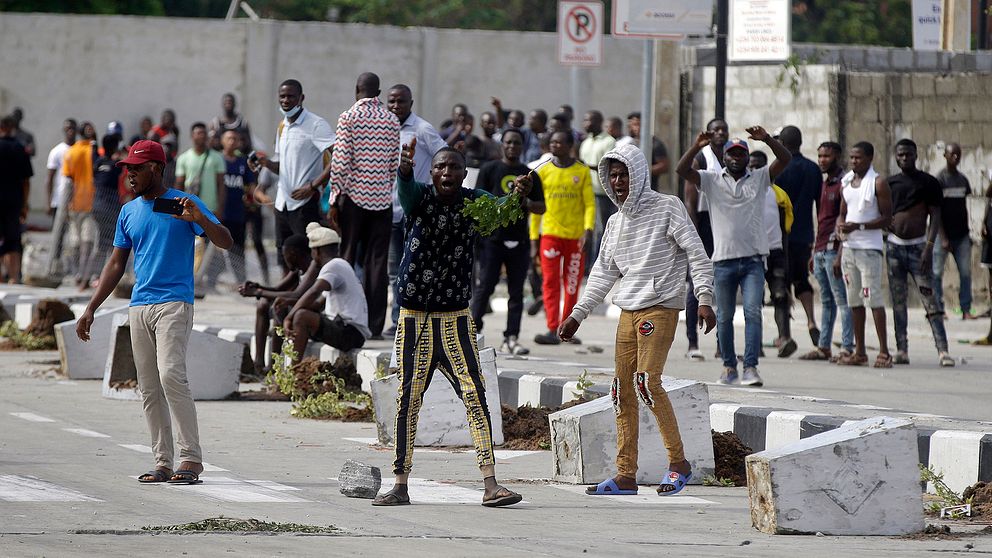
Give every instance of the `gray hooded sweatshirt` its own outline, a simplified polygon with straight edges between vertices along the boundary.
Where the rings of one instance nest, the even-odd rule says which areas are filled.
[[[701,305],[712,305],[713,287],[713,267],[683,203],[678,197],[653,191],[647,161],[638,147],[628,144],[610,150],[599,163],[598,172],[606,194],[620,208],[607,222],[598,258],[592,269],[584,292],[571,313],[572,318],[580,322],[601,302],[619,280],[612,302],[624,310],[633,311],[659,305],[674,309],[684,309],[687,270],[691,270],[696,295]],[[610,161],[618,161],[626,165],[630,176],[629,194],[623,204],[618,203],[608,179]]]

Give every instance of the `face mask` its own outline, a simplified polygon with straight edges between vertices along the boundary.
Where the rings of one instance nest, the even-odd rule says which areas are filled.
[[[280,105],[279,109],[286,118],[292,118],[299,114],[302,109],[302,105],[298,105],[288,110],[284,110]]]

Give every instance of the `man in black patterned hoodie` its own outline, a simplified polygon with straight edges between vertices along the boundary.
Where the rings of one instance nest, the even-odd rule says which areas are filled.
[[[496,483],[491,424],[476,341],[476,330],[468,308],[472,290],[473,248],[477,235],[471,219],[461,213],[466,203],[491,194],[482,190],[461,188],[466,174],[464,155],[451,148],[442,148],[433,156],[431,174],[433,185],[417,183],[413,178],[415,140],[402,148],[397,184],[400,202],[406,215],[406,243],[398,277],[401,309],[394,348],[399,361],[399,388],[395,429],[394,488],[376,497],[372,505],[387,506],[410,504],[407,486],[418,419],[423,397],[436,368],[443,373],[465,405],[468,422],[485,486],[483,505],[489,507],[508,506],[519,502],[522,496]],[[531,181],[523,175],[515,180],[514,189],[525,199],[531,188]]]

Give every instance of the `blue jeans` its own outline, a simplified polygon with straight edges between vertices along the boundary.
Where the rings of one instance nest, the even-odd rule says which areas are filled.
[[[735,349],[733,320],[736,309],[738,288],[742,290],[745,322],[745,341],[744,368],[757,367],[762,333],[762,308],[764,289],[764,262],[762,256],[755,256],[740,258],[714,262],[714,286],[716,303],[717,335],[724,366],[737,369],[737,354]]]
[[[835,277],[832,268],[838,253],[832,249],[813,253],[813,273],[820,287],[821,309],[821,315],[820,338],[817,347],[827,350],[831,349],[833,327],[835,323],[836,315],[840,313],[841,327],[841,344],[843,349],[853,352],[854,348],[852,314],[847,302],[846,289],[843,277]]]
[[[948,343],[942,312],[938,307],[932,286],[933,285],[932,268],[921,269],[921,258],[924,248],[923,244],[904,246],[888,242],[886,247],[889,287],[892,301],[897,351],[908,351],[908,312],[907,308],[908,294],[908,278],[912,279],[920,295],[938,352],[948,352]]]
[[[971,280],[971,258],[972,244],[970,239],[967,235],[960,239],[949,241],[949,250],[945,251],[942,247],[940,241],[935,244],[933,258],[933,285],[936,301],[940,311],[944,312],[943,284],[943,273],[948,255],[953,255],[959,277],[960,288],[959,297],[959,305],[962,312],[970,312],[972,303]]]

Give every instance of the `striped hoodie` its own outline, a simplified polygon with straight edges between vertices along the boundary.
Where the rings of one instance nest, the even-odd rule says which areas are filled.
[[[713,289],[713,266],[681,200],[674,196],[652,191],[646,159],[638,147],[628,144],[613,149],[606,154],[599,164],[598,170],[605,192],[620,209],[607,222],[598,258],[593,267],[581,298],[571,313],[572,318],[581,322],[601,303],[614,285],[619,282],[612,302],[624,310],[632,311],[659,305],[669,308],[684,309],[687,270],[691,270],[696,295],[701,305],[712,305]],[[609,184],[608,171],[610,162],[616,160],[627,166],[630,176],[630,191],[622,206]]]

